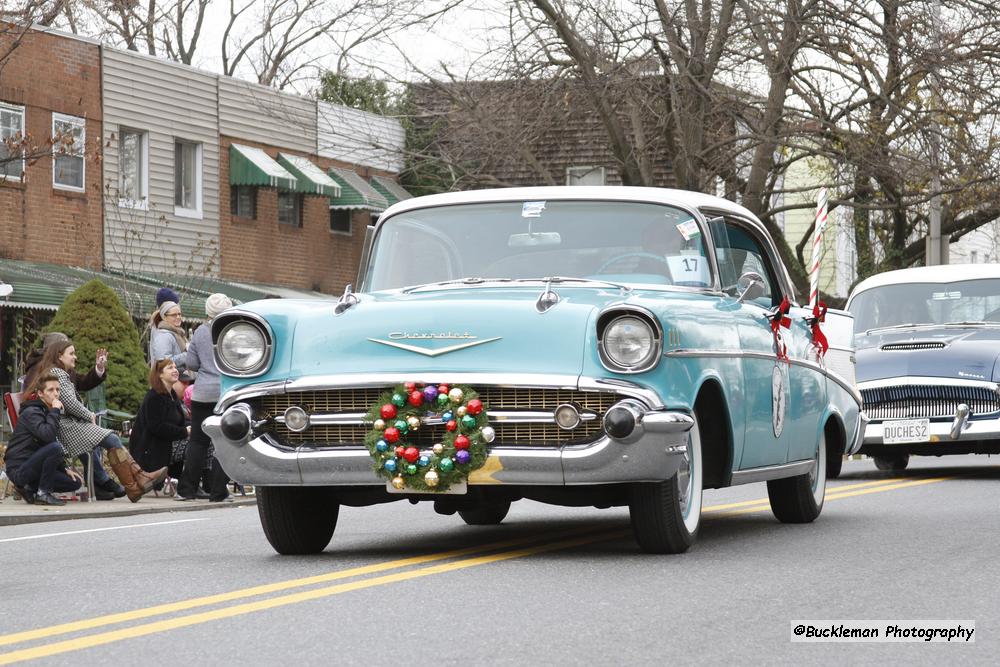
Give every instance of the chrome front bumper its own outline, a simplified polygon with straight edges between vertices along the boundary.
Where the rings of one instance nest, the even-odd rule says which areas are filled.
[[[659,409],[646,409],[637,420],[636,429],[625,442],[606,435],[587,445],[557,448],[531,447],[493,447],[485,465],[471,474],[468,483],[474,485],[496,484],[553,486],[662,481],[672,477],[681,465],[693,420],[688,413]],[[203,430],[213,441],[216,455],[227,473],[238,482],[259,485],[384,486],[385,482],[375,474],[368,449],[362,446],[327,448],[300,447],[295,449],[280,446],[268,435],[231,440],[223,435],[221,427],[222,415],[213,415],[203,421]]]
[[[928,442],[944,444],[971,441],[1000,440],[1000,419],[972,419],[956,424],[957,419],[948,421],[930,421],[928,430],[930,438]],[[898,446],[894,444],[884,444],[883,439],[883,422],[873,422],[866,426],[863,445],[883,445],[887,447]],[[928,443],[899,443],[898,447],[904,447]]]

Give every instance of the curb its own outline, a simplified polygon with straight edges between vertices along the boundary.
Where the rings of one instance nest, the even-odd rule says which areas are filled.
[[[211,503],[207,501],[192,501],[183,503],[175,502],[173,506],[149,506],[143,507],[138,502],[130,507],[123,507],[120,511],[116,508],[99,511],[72,511],[58,510],[19,514],[0,514],[0,526],[8,526],[69,520],[133,516],[138,515],[211,510],[256,505],[256,498],[252,497],[238,499],[231,503]]]

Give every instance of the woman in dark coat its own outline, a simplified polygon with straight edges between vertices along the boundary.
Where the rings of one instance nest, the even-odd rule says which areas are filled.
[[[173,384],[178,381],[179,372],[173,360],[167,358],[157,360],[150,371],[149,380],[150,389],[147,393],[139,409],[130,437],[130,449],[133,456],[145,470],[155,470],[170,464],[173,442],[189,437],[189,429],[186,425],[186,418],[182,404],[172,388]]]

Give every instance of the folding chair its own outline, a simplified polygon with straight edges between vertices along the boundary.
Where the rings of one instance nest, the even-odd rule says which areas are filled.
[[[3,396],[6,417],[10,427],[12,433],[16,425],[21,399],[21,393],[5,392]],[[0,469],[0,500],[5,499],[9,492],[12,483],[6,475],[5,466]]]

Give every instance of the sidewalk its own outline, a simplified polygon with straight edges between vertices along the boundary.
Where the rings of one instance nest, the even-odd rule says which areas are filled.
[[[137,503],[132,503],[126,498],[120,498],[110,501],[83,502],[77,501],[67,502],[66,506],[50,506],[32,505],[8,496],[0,501],[0,527],[11,525],[76,519],[97,518],[176,512],[185,512],[255,505],[257,498],[253,495],[233,495],[234,503],[216,503],[205,500],[198,500],[179,502],[170,497],[157,497],[149,493]]]

